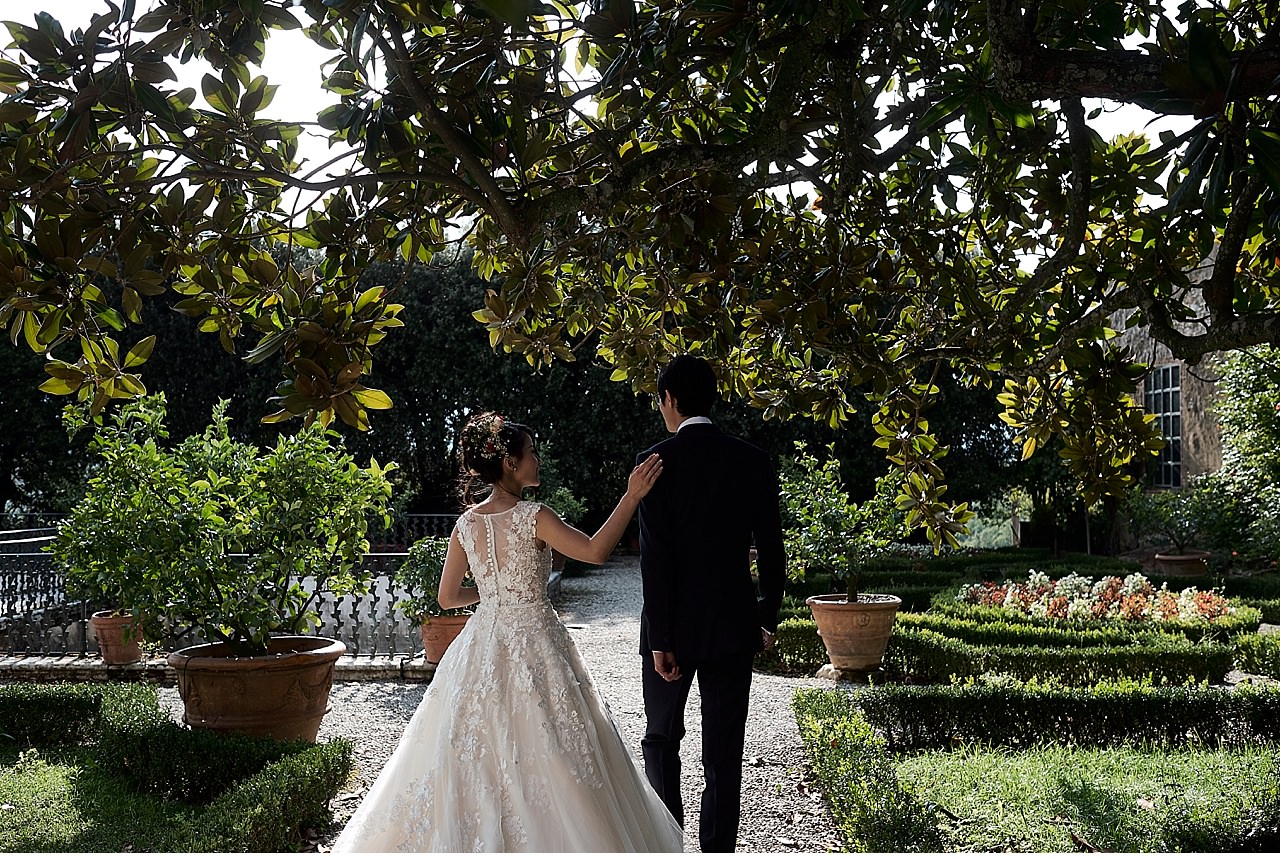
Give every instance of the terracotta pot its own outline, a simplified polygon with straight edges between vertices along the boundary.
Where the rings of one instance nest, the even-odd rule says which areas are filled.
[[[181,649],[168,656],[168,663],[177,673],[179,692],[185,707],[183,720],[186,724],[225,733],[236,733],[315,741],[321,721],[329,708],[329,697],[336,662],[347,650],[342,641],[316,636],[283,636],[270,639],[268,655],[234,657],[225,643],[204,644]]]
[[[449,646],[461,632],[471,615],[466,615],[432,617],[427,621],[422,623],[419,627],[425,653],[425,662],[432,664],[438,664]]]
[[[142,659],[141,645],[141,630],[132,627],[133,616],[128,613],[119,614],[113,611],[98,611],[90,617],[90,625],[97,642],[103,662],[109,665],[122,665],[134,663]],[[131,634],[126,636],[126,630],[131,630]]]
[[[813,615],[832,666],[841,671],[872,671],[880,666],[901,601],[900,597],[877,594],[860,594],[858,603],[849,603],[844,594],[830,594],[810,597],[806,601]]]
[[[1210,556],[1209,552],[1192,550],[1181,554],[1155,554],[1154,559],[1157,568],[1161,573],[1171,576],[1198,576],[1206,574],[1207,568],[1207,561]]]

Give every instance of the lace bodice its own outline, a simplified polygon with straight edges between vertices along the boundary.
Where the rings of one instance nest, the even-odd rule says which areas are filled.
[[[535,518],[542,504],[529,501],[520,501],[510,509],[502,513],[482,514],[469,509],[461,515],[456,526],[460,542],[464,549],[483,604],[489,603],[501,606],[524,604],[545,600],[551,564],[550,547],[537,548]]]

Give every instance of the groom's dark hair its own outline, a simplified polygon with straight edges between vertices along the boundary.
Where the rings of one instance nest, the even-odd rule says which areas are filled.
[[[718,397],[716,376],[710,364],[703,358],[692,355],[678,355],[660,372],[657,383],[657,391],[659,398],[668,393],[675,398],[680,413],[687,417],[708,416]]]

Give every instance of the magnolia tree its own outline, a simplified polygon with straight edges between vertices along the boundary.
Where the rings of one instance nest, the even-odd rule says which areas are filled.
[[[427,261],[460,229],[493,288],[475,314],[498,346],[538,364],[590,356],[637,390],[653,390],[655,369],[674,351],[711,357],[727,390],[777,417],[805,415],[839,425],[857,406],[873,408],[880,445],[901,473],[900,507],[938,541],[949,540],[967,514],[947,503],[939,461],[946,452],[926,420],[937,369],[946,364],[970,385],[996,386],[1027,456],[1056,434],[1088,500],[1123,487],[1130,462],[1159,443],[1130,394],[1143,369],[1113,343],[1113,318],[1140,325],[1191,364],[1209,352],[1280,341],[1276,238],[1280,135],[1274,127],[1280,44],[1273,0],[1036,0],[594,0],[590,2],[395,0],[106,0],[91,22],[58,22],[49,13],[8,25],[12,40],[0,59],[0,302],[0,317],[14,340],[49,356],[47,390],[104,403],[143,391],[138,371],[154,344],[137,326],[143,301],[166,300],[250,360],[284,357],[275,420],[304,415],[362,426],[389,398],[364,384],[382,339],[399,323],[396,288],[359,289],[358,274],[375,260]],[[301,28],[331,55],[322,72],[330,102],[314,119],[333,143],[333,157],[298,163],[300,126],[272,119],[273,84],[254,73],[278,30]],[[1100,137],[1097,112],[1127,103],[1190,118],[1184,132]],[[211,66],[197,90],[178,84],[175,68],[198,58]],[[300,268],[286,247],[318,248],[324,261]]]

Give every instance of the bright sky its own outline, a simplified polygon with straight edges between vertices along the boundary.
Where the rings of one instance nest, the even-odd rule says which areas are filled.
[[[270,109],[278,118],[288,120],[314,119],[317,105],[328,103],[319,87],[323,79],[320,64],[328,55],[297,30],[287,31],[272,31],[268,47],[266,64],[260,71],[270,82],[281,86]],[[0,0],[0,20],[12,21],[31,26],[38,12],[47,11],[61,23],[65,32],[88,26],[94,14],[109,11],[105,0]],[[191,84],[199,91],[198,81],[208,66],[198,69],[195,62],[182,67],[171,60],[175,73],[181,77],[195,82]],[[154,0],[137,0],[136,18],[155,6]],[[0,29],[0,39],[8,44],[8,32]],[[119,7],[124,0],[113,0]]]

